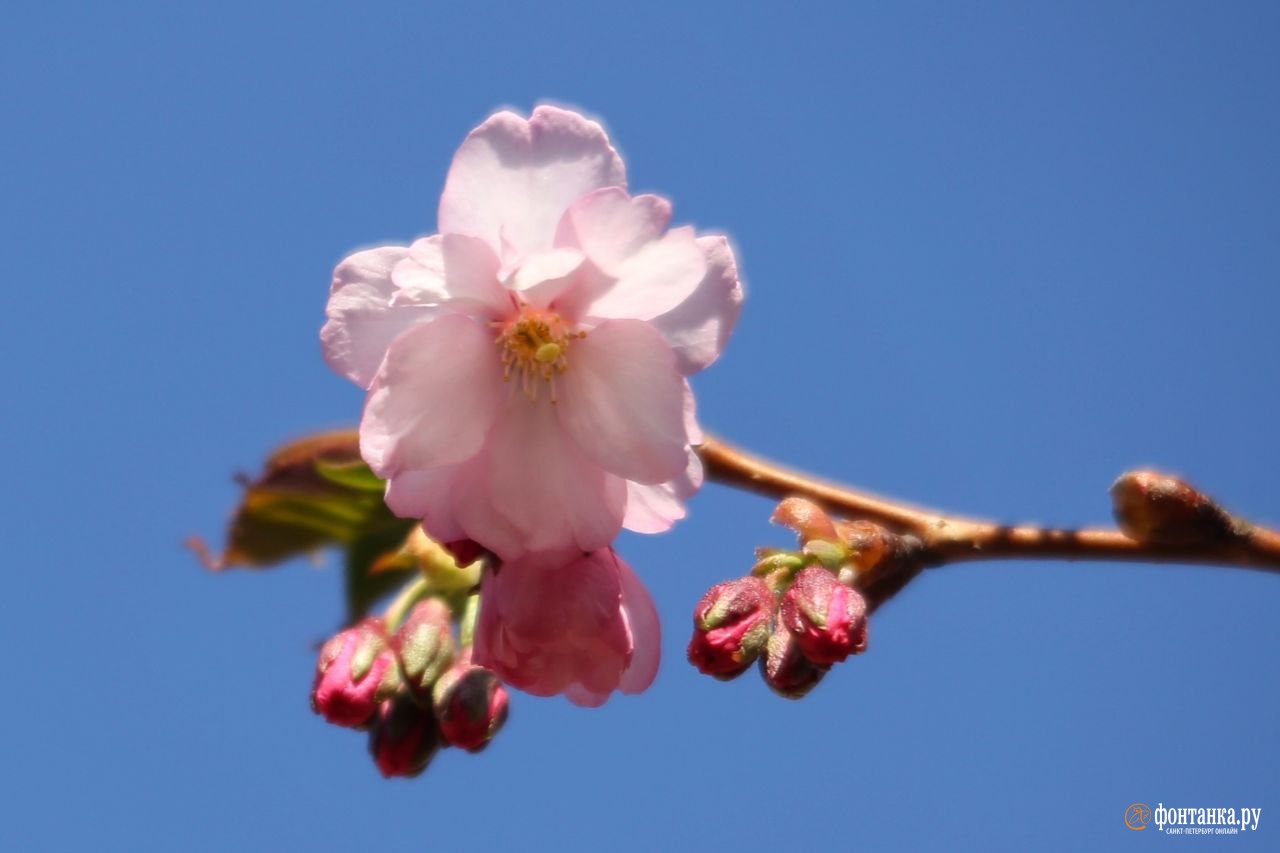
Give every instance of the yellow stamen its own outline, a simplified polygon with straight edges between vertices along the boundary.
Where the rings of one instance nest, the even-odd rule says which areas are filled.
[[[585,337],[586,332],[574,332],[554,313],[525,306],[514,320],[491,324],[498,332],[496,343],[502,350],[502,363],[504,367],[504,380],[510,380],[513,374],[517,377],[523,394],[531,401],[537,402],[540,385],[548,385],[550,403],[556,404],[555,374],[568,370],[567,354],[573,339]]]

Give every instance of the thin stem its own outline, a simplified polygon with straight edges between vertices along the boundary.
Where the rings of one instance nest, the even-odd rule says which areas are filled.
[[[1012,526],[940,512],[807,476],[745,452],[719,439],[707,436],[698,450],[709,480],[779,499],[794,495],[809,498],[837,515],[879,523],[899,533],[911,534],[920,544],[914,560],[920,566],[938,566],[953,562],[1002,559],[1123,561],[1241,566],[1280,572],[1280,532],[1254,526],[1229,541],[1176,545],[1137,540],[1116,529],[1062,530],[1029,525]]]
[[[705,434],[703,442],[697,449],[707,477],[713,481],[778,499],[791,495],[808,497],[836,514],[877,522],[901,531],[919,532],[948,521],[961,521],[958,517],[947,517],[937,512],[824,480],[786,468],[737,448],[718,438]]]
[[[472,593],[467,597],[459,628],[461,646],[465,648],[473,645],[476,625],[480,602],[480,593]]]
[[[426,577],[420,576],[413,581],[406,585],[388,607],[385,612],[384,619],[385,628],[388,634],[395,632],[412,607],[432,590],[431,580]]]

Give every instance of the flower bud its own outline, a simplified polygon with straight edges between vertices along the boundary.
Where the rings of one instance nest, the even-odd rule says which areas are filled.
[[[367,724],[376,711],[380,702],[395,693],[401,683],[400,672],[393,655],[385,643],[381,619],[367,619],[331,637],[321,648],[312,691],[312,708],[329,722],[338,725],[359,728]]]
[[[405,677],[411,689],[421,692],[429,691],[432,685],[449,666],[454,659],[454,643],[451,626],[451,611],[440,599],[431,598],[417,603],[391,638],[391,645],[398,657]]]
[[[1238,535],[1235,520],[1213,500],[1179,478],[1149,470],[1139,470],[1123,474],[1111,487],[1116,520],[1125,534],[1139,540],[1171,545],[1209,544],[1228,540]]]
[[[840,582],[827,570],[817,567],[809,567],[799,572],[794,583],[784,596],[780,608],[780,621],[795,637],[804,655],[816,664],[828,665],[845,660],[850,654],[865,651],[867,639],[866,603],[861,594]]]
[[[798,699],[804,697],[823,677],[830,667],[815,664],[803,655],[796,639],[783,625],[778,624],[768,638],[765,653],[760,659],[760,670],[765,681],[772,690],[785,698]]]
[[[807,499],[799,497],[789,497],[780,502],[771,518],[771,522],[794,529],[802,541],[813,540],[823,540],[832,541],[837,540],[837,532],[834,524],[825,511],[815,503]]]
[[[436,719],[431,710],[420,705],[407,693],[402,692],[380,704],[370,732],[369,751],[384,778],[418,776],[428,765],[440,746],[440,735]]]
[[[701,672],[723,679],[733,678],[745,671],[762,651],[769,634],[769,626],[776,604],[775,596],[767,583],[759,577],[748,576],[713,586],[699,602],[694,613],[694,633],[688,648],[688,658]]]
[[[473,752],[479,752],[491,741],[506,721],[509,701],[508,693],[492,670],[470,663],[465,657],[444,673],[436,683],[433,690],[433,703],[443,739],[449,744]]]

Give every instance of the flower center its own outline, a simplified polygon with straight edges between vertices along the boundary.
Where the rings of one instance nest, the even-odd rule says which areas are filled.
[[[587,332],[570,330],[557,314],[523,305],[516,319],[492,324],[499,331],[495,342],[502,350],[502,361],[504,368],[504,382],[516,377],[526,398],[535,403],[538,399],[540,386],[548,385],[550,403],[556,404],[555,376],[568,370],[567,353],[573,340],[585,337]]]

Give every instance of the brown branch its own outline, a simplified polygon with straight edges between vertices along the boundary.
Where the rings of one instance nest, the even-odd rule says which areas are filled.
[[[1139,511],[1162,513],[1157,519],[1142,517],[1130,520],[1126,533],[1118,529],[1055,530],[1031,525],[1011,526],[939,512],[810,477],[749,454],[709,435],[698,449],[708,479],[778,499],[793,496],[807,497],[838,516],[873,521],[919,542],[913,556],[914,569],[962,561],[1020,559],[1032,560],[1117,561],[1240,566],[1280,572],[1280,532],[1240,522],[1182,482],[1166,478],[1155,485],[1170,488],[1168,482],[1186,490],[1177,497],[1186,504],[1194,499],[1197,518],[1190,519],[1187,505],[1172,508],[1184,514],[1169,516],[1170,508],[1157,502],[1167,495],[1141,493]],[[1117,513],[1123,512],[1122,496],[1117,493]],[[1203,521],[1206,515],[1216,525],[1208,528]],[[1151,533],[1146,538],[1137,538],[1134,531]],[[1171,517],[1178,527],[1166,523]]]

